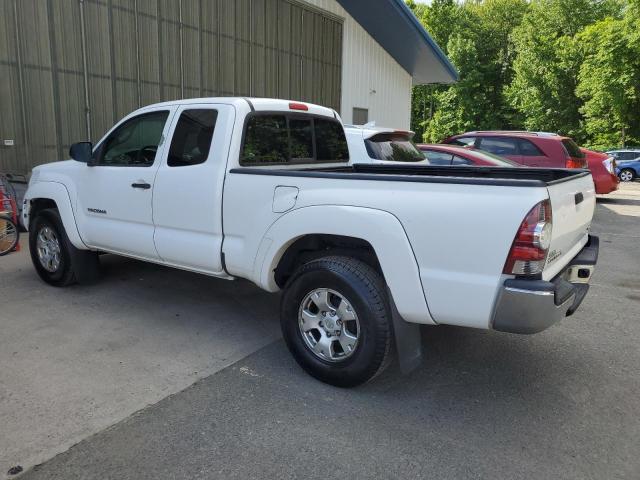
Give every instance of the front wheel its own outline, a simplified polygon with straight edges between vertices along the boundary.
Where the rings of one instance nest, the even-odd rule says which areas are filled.
[[[623,182],[629,182],[634,180],[635,176],[635,172],[631,169],[624,169],[620,171],[619,176],[620,180]]]
[[[99,277],[99,260],[96,252],[86,251],[75,248],[68,238],[58,212],[56,209],[47,209],[39,212],[32,222],[29,231],[29,242],[31,258],[34,266],[41,279],[52,286],[63,287],[77,282],[84,283],[91,283]]]
[[[390,307],[383,280],[375,270],[361,261],[346,257],[332,256],[315,260],[300,267],[288,282],[281,303],[281,327],[286,344],[297,362],[310,374],[321,381],[340,387],[351,387],[369,381],[381,372],[388,363],[391,343]]]

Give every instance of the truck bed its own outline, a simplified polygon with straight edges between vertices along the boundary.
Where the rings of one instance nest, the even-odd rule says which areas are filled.
[[[356,164],[349,166],[322,168],[267,168],[249,167],[232,169],[231,173],[284,176],[294,177],[392,181],[463,184],[530,187],[545,187],[558,184],[589,175],[589,171],[580,169],[517,168],[504,167],[466,166],[447,167],[420,165],[395,165]]]

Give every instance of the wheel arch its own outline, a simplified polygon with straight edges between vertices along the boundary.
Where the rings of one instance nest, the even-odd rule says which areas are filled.
[[[254,263],[253,280],[267,291],[279,291],[294,268],[299,264],[321,256],[341,254],[360,259],[378,271],[388,286],[402,318],[409,322],[435,324],[429,312],[414,253],[405,231],[400,222],[393,214],[377,209],[350,206],[322,205],[296,209],[280,217],[265,234],[260,244]]]
[[[77,227],[70,197],[67,189],[63,184],[55,182],[39,182],[29,187],[27,194],[25,198],[27,208],[23,210],[23,221],[25,228],[29,229],[32,221],[38,213],[38,212],[48,208],[56,208],[58,211],[67,235],[73,246],[79,249],[88,249],[82,240]]]

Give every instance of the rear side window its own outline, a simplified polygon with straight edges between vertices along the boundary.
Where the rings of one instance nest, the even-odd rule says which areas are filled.
[[[379,133],[365,140],[365,145],[370,158],[380,160],[411,162],[423,161],[425,157],[423,153],[413,144],[407,135],[395,133]]]
[[[246,128],[245,137],[241,158],[241,164],[250,164],[254,165],[265,164],[277,164],[286,163],[289,159],[288,134],[286,117],[283,115],[262,115],[258,116],[252,116],[249,120]]]
[[[524,156],[544,156],[544,153],[532,142],[528,140],[524,139],[519,139],[520,154]]]
[[[481,140],[479,148],[481,149],[497,155],[518,155],[518,150],[516,140],[512,138],[492,137],[481,138]]]
[[[291,118],[289,121],[290,143],[290,156],[292,160],[313,160],[313,139],[312,120],[309,118]]]
[[[349,161],[349,153],[346,139],[343,128],[339,122],[319,118],[315,118],[314,120],[316,147],[316,155],[317,161]]]
[[[309,115],[297,116],[282,114],[254,114],[248,119],[239,163],[244,166],[256,165],[299,164],[308,164],[318,162],[346,162],[349,158],[347,143],[343,128],[339,122]]]
[[[452,159],[453,155],[448,153],[441,152],[428,150],[423,150],[423,153],[428,160],[430,165],[441,166],[450,166]]]
[[[210,109],[195,109],[183,111],[181,114],[177,124],[172,139],[167,164],[171,167],[189,166],[204,163],[208,157],[211,145],[212,139],[217,117],[217,111]]]
[[[569,139],[562,139],[562,143],[570,157],[579,158],[584,158],[585,156],[578,146],[573,140]]]

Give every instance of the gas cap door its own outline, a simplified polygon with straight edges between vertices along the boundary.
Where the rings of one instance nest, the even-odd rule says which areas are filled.
[[[296,203],[299,191],[298,187],[292,186],[277,186],[274,191],[272,209],[274,213],[283,213],[293,208]]]

